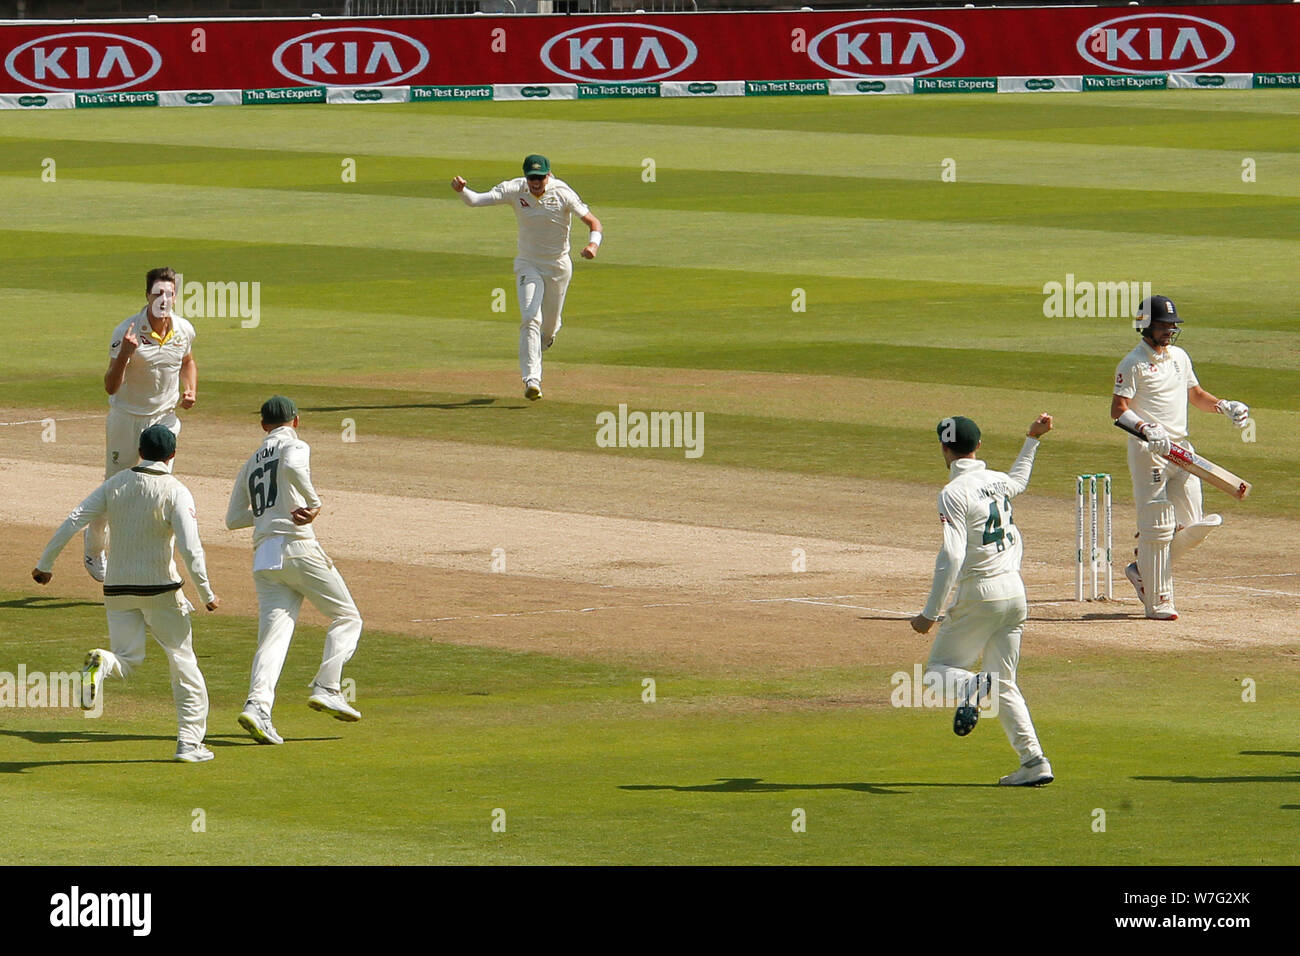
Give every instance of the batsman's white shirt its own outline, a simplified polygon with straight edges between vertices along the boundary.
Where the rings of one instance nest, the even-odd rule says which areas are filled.
[[[1188,389],[1199,384],[1188,353],[1174,345],[1167,346],[1163,355],[1158,353],[1144,340],[1119,362],[1116,372],[1114,394],[1129,400],[1129,406],[1143,421],[1160,423],[1173,441],[1183,442],[1187,437]],[[1132,443],[1140,443],[1139,439],[1131,438]]]
[[[169,335],[161,342],[153,336],[146,308],[115,327],[110,340],[110,359],[116,358],[120,352],[124,334],[133,327],[140,344],[128,361],[121,387],[108,399],[113,409],[141,416],[158,416],[173,409],[179,402],[179,377],[182,360],[190,353],[196,334],[193,325],[187,320],[173,313],[171,317],[172,326]]]
[[[205,605],[213,599],[198,531],[194,501],[188,489],[159,462],[144,462],[138,467],[116,473],[79,504],[53,535],[36,568],[51,571],[54,560],[76,531],[104,515],[113,531],[114,546],[109,553],[104,586],[105,595],[151,595],[179,589],[182,583],[174,561],[173,544],[179,546],[196,589]]]
[[[226,516],[227,528],[234,529],[252,526],[255,549],[273,535],[281,536],[283,541],[316,539],[312,525],[296,525],[291,513],[301,507],[316,508],[322,505],[310,478],[310,447],[299,438],[291,425],[282,425],[270,431],[260,447],[243,465],[235,481]]]
[[[588,215],[588,208],[573,189],[559,179],[551,178],[543,195],[539,198],[533,196],[524,177],[502,182],[486,193],[476,193],[467,187],[460,192],[463,201],[469,206],[510,204],[516,215],[519,227],[517,253],[518,259],[540,267],[554,268],[568,264],[571,217]]]
[[[1028,485],[1039,441],[1028,437],[1016,461],[1007,473],[989,470],[983,461],[965,458],[955,459],[950,468],[951,479],[938,496],[938,508],[943,531],[943,543],[936,560],[932,589],[922,614],[933,621],[938,619],[954,587],[973,579],[989,579],[1016,572],[1013,590],[1024,590],[1018,576],[1023,552],[1021,533],[1013,521],[1011,500],[1024,491]]]

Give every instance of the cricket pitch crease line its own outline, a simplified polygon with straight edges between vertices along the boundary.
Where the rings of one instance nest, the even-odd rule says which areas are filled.
[[[96,419],[103,416],[79,416],[68,418],[49,418],[37,420],[29,420],[10,422],[0,422],[0,427],[8,427],[35,424],[39,424],[44,425],[51,421],[58,422],[64,422]]]
[[[577,608],[546,609],[448,617],[431,619],[413,619],[410,623],[439,623],[459,621],[530,616],[545,614],[563,614],[586,613],[608,610],[633,610],[678,607],[699,607],[735,604],[783,603],[836,607],[871,611],[897,615],[901,620],[915,616],[910,612],[848,604],[832,603],[839,599],[857,597],[857,595],[835,595],[822,597],[796,597],[693,602],[661,602],[639,605],[613,605]]]

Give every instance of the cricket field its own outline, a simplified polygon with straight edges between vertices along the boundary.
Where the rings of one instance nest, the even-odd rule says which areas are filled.
[[[0,308],[5,316],[0,409],[0,862],[225,863],[1300,864],[1300,518],[1294,437],[1300,429],[1300,93],[1201,90],[1049,96],[862,97],[5,112],[0,125]],[[194,613],[195,644],[211,695],[209,764],[173,764],[175,715],[160,647],[128,682],[109,680],[103,715],[92,719],[35,691],[31,675],[74,671],[107,634],[100,589],[84,572],[76,539],[43,589],[29,575],[54,527],[102,478],[108,333],[143,304],[144,272],[162,264],[184,273],[183,306],[197,328],[198,405],[184,413],[176,470],[193,492],[220,610]],[[980,423],[989,467],[1008,468],[1034,415],[1053,414],[1028,492],[1015,502],[1030,603],[1019,679],[1057,781],[1039,790],[996,787],[1017,761],[995,719],[957,739],[948,709],[897,706],[931,644],[907,625],[925,601],[940,536],[934,498],[946,479],[934,424],[957,413]],[[342,725],[306,708],[324,619],[305,611],[280,684],[274,720],[288,744],[261,748],[237,727],[257,633],[249,535],[222,527],[231,480],[260,441],[257,406],[275,392],[296,399],[325,509],[315,528],[354,593],[367,627],[346,675],[364,720]],[[1176,300],[1201,384],[1252,409],[1249,429],[1191,411],[1196,449],[1255,484],[1244,503],[1206,487],[1205,504],[1225,525],[1176,568],[1178,622],[1149,622],[1123,574],[1136,530],[1122,435],[1108,421],[1114,369],[1138,339],[1119,294],[1140,282]],[[448,185],[459,174],[480,191],[517,174],[527,153],[544,153],[605,224],[598,259],[578,260],[540,403],[522,399],[511,266],[517,228],[508,209],[466,209]],[[1074,475],[1111,472],[1115,490],[1115,600],[1074,602]],[[674,448],[606,441],[639,412],[678,412],[696,428]]]

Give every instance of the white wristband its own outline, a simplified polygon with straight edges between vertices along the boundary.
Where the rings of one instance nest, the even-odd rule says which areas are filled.
[[[600,246],[604,235],[599,231],[591,231],[589,239],[589,243],[596,245],[598,247]]]
[[[1141,426],[1144,424],[1138,415],[1129,408],[1120,415],[1116,421],[1122,426],[1127,426],[1131,429],[1141,430]]]

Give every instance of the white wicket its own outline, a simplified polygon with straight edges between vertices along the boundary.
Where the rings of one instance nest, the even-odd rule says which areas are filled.
[[[1091,601],[1101,598],[1099,583],[1102,554],[1099,547],[1100,523],[1104,519],[1105,557],[1105,584],[1104,595],[1107,600],[1113,599],[1113,552],[1111,476],[1106,473],[1076,475],[1076,600],[1085,601],[1084,579],[1085,529],[1085,507],[1087,515],[1088,564],[1090,569]],[[1101,506],[1099,510],[1098,493],[1099,483],[1101,487]],[[1085,485],[1087,494],[1085,506]]]

